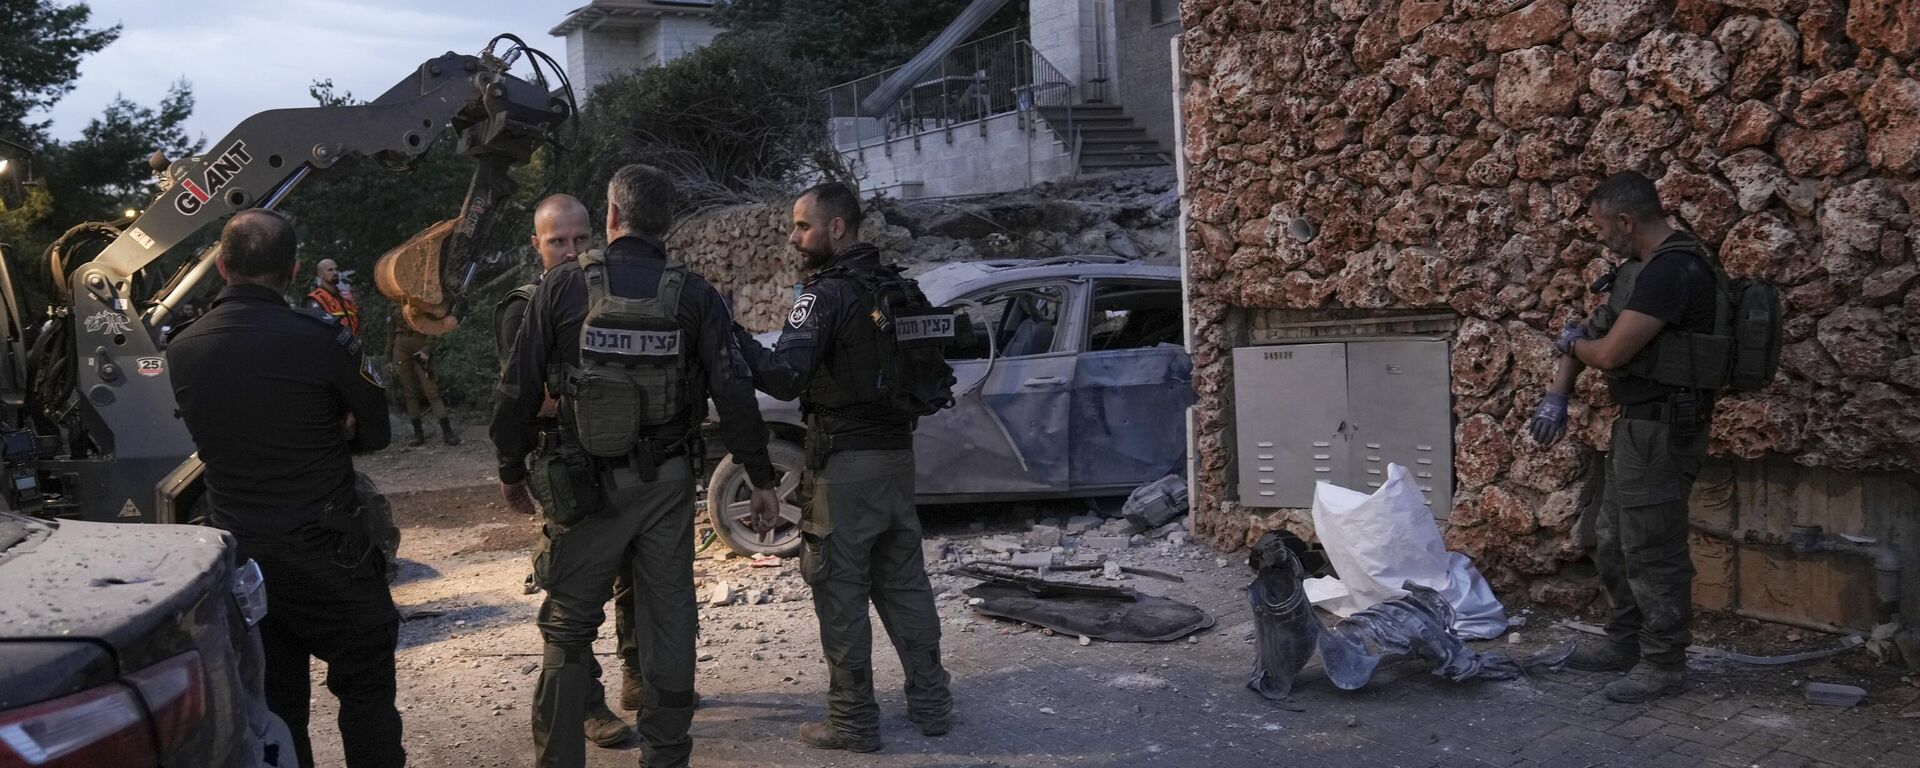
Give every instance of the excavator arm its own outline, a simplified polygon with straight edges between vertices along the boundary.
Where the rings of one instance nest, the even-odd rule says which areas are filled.
[[[382,257],[375,271],[380,290],[401,306],[405,321],[426,333],[444,333],[458,323],[460,293],[478,264],[479,246],[514,187],[507,170],[525,161],[575,113],[571,88],[551,58],[504,34],[477,56],[449,53],[430,60],[368,104],[272,110],[246,118],[202,155],[164,162],[156,200],[129,220],[76,227],[69,235],[113,236],[97,257],[62,276],[62,242],[49,249],[56,270],[55,303],[32,356],[38,413],[62,431],[60,456],[42,458],[40,471],[62,478],[67,494],[80,500],[78,515],[92,519],[156,519],[155,485],[193,452],[193,444],[177,416],[160,330],[179,303],[212,271],[218,246],[196,253],[157,294],[145,295],[137,275],[196,234],[247,208],[274,208],[301,183],[349,160],[370,159],[395,168],[406,168],[447,131],[456,135],[458,153],[478,163],[467,197],[458,215],[429,229]],[[536,84],[509,72],[520,55],[533,56]],[[541,61],[560,79],[560,96],[547,89]],[[499,57],[493,51],[502,40],[512,43]]]

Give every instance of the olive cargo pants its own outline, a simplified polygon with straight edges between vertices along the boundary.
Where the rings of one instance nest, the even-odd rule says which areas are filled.
[[[1621,417],[1613,425],[1602,500],[1596,525],[1594,561],[1613,608],[1605,629],[1612,643],[1637,647],[1642,659],[1664,667],[1684,667],[1686,650],[1690,643],[1691,589],[1695,571],[1689,553],[1689,495],[1706,456],[1707,428],[1686,444],[1673,445],[1671,428],[1666,422]]]
[[[576,768],[586,761],[582,726],[588,699],[601,690],[592,648],[618,573],[624,566],[632,569],[633,614],[639,621],[632,634],[647,686],[637,729],[643,741],[643,767],[676,768],[687,765],[692,745],[688,732],[692,720],[697,612],[692,573],[693,478],[687,457],[675,457],[660,464],[656,482],[642,482],[633,470],[625,468],[600,472],[607,507],[566,527],[549,522],[535,561],[535,576],[547,593],[537,619],[546,646],[532,716],[537,764],[543,768]]]
[[[414,355],[433,346],[431,338],[421,334],[397,330],[392,337],[391,358],[395,366],[395,373],[401,384],[407,413],[410,420],[419,420],[425,412],[437,419],[446,418],[446,411],[439,391],[432,377],[429,365],[421,363]]]
[[[917,517],[914,492],[915,464],[911,449],[834,452],[820,470],[810,473],[809,498],[802,522],[803,542],[801,573],[812,590],[824,654],[830,668],[829,719],[841,732],[861,739],[878,735],[878,710],[872,680],[872,632],[867,604],[871,601],[901,659],[910,718],[917,722],[947,718],[951,710],[950,678],[940,660],[940,627],[923,558],[921,526]]]

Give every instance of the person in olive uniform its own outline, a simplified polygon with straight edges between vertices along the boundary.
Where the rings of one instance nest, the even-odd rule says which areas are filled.
[[[555,267],[573,261],[586,250],[591,238],[590,214],[584,205],[569,194],[554,194],[542,200],[535,209],[532,245],[540,258],[541,273],[533,283],[516,288],[498,307],[496,345],[502,364],[510,357],[510,348],[525,318],[526,310],[541,278]],[[625,561],[617,573],[613,594],[616,635],[624,673],[623,706],[631,699],[628,709],[638,709],[638,696],[643,686],[635,681],[640,672],[631,617],[632,583],[630,561]],[[597,670],[587,698],[584,728],[586,739],[597,746],[614,748],[633,736],[631,728],[608,706]],[[550,397],[543,402],[539,414],[539,428],[550,431],[557,428],[556,404]],[[528,575],[528,584],[535,584],[535,576]]]
[[[821,276],[832,269],[875,270],[881,266],[879,249],[857,239],[862,216],[859,198],[848,185],[827,182],[804,193],[794,206],[794,228],[788,240],[815,275],[806,283],[773,350],[766,349],[743,332],[739,334],[758,388],[779,399],[799,398],[809,421],[809,453],[827,451],[826,463],[808,474],[808,503],[802,521],[802,573],[812,589],[824,652],[830,667],[829,718],[800,728],[801,741],[816,748],[873,751],[881,747],[872,677],[869,599],[889,633],[904,668],[910,721],[925,735],[936,736],[949,731],[951,710],[950,678],[940,659],[940,628],[921,548],[922,532],[915,506],[914,419],[876,402],[850,402],[846,382],[872,375],[879,365],[873,300],[859,283],[843,275]]]
[[[397,316],[395,317],[389,356],[394,364],[394,373],[401,383],[404,402],[413,431],[409,445],[417,447],[425,444],[426,437],[422,422],[423,414],[431,414],[439,423],[444,444],[451,446],[459,445],[462,440],[452,426],[438,388],[431,371],[431,358],[432,338],[413,329]]]
[[[1547,445],[1559,439],[1566,429],[1568,396],[1580,371],[1590,366],[1608,373],[1610,395],[1622,408],[1613,425],[1597,519],[1594,559],[1612,606],[1605,642],[1583,643],[1568,663],[1579,670],[1626,672],[1604,690],[1613,701],[1641,702],[1684,690],[1694,570],[1688,549],[1688,496],[1706,455],[1713,391],[1654,381],[1644,364],[1664,332],[1713,333],[1720,303],[1714,258],[1696,238],[1671,226],[1651,180],[1628,171],[1605,179],[1588,197],[1588,214],[1603,245],[1627,259],[1612,281],[1608,304],[1585,323],[1568,325],[1555,345],[1562,358],[1556,378],[1528,425],[1534,440]]]
[[[217,267],[228,283],[206,314],[178,330],[167,351],[179,410],[203,462],[212,524],[235,535],[240,558],[257,561],[269,586],[269,612],[259,625],[266,657],[265,686],[269,707],[291,728],[300,765],[313,765],[309,736],[310,656],[327,662],[326,685],[340,701],[338,721],[348,768],[404,766],[401,717],[395,706],[398,617],[384,574],[386,564],[358,493],[350,453],[382,449],[391,440],[385,392],[367,373],[355,335],[332,320],[292,310],[282,296],[294,273],[296,240],[292,226],[278,212],[256,209],[236,214],[222,229]]]
[[[657,169],[632,164],[617,172],[609,185],[602,289],[593,289],[580,261],[560,264],[547,274],[534,294],[501,379],[492,427],[504,497],[511,508],[532,514],[527,456],[539,448],[533,463],[549,523],[535,570],[547,595],[537,619],[546,645],[532,716],[538,765],[578,767],[585,762],[581,726],[597,670],[591,647],[620,568],[634,569],[635,614],[649,619],[635,634],[646,687],[636,724],[643,741],[643,765],[655,768],[686,766],[691,752],[696,606],[692,574],[694,498],[692,459],[709,394],[719,411],[721,438],[753,478],[752,510],[759,516],[777,515],[776,476],[767,451],[768,432],[759,415],[749,372],[733,339],[731,311],[715,288],[668,259],[662,239],[671,224],[674,195],[671,181]],[[614,460],[587,455],[582,432],[640,420],[618,415],[583,425],[572,411],[597,405],[576,403],[569,394],[589,352],[604,354],[604,340],[629,331],[588,326],[593,290],[628,299],[654,298],[676,271],[681,281],[675,310],[676,344],[688,366],[681,414],[667,428],[639,436],[631,455]],[[559,397],[560,430],[540,433],[536,414],[550,391]],[[574,464],[591,485],[568,483]],[[647,391],[642,397],[664,401],[672,393]]]

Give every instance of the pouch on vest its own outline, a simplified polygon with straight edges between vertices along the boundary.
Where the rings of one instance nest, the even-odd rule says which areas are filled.
[[[915,418],[930,415],[952,405],[955,379],[945,357],[948,346],[971,340],[972,332],[969,315],[930,305],[915,280],[903,276],[901,267],[886,266],[874,271],[841,270],[844,276],[861,285],[872,301],[871,317],[876,326],[876,351],[877,375],[869,379],[871,391],[858,393],[898,414]]]
[[[635,298],[613,294],[603,255],[596,251],[580,257],[588,288],[588,309],[580,334],[580,367],[567,369],[561,391],[572,416],[575,435],[588,454],[605,459],[629,456],[647,430],[673,424],[687,406],[688,370],[683,334],[676,315],[687,272],[682,264],[668,260],[653,297]]]
[[[575,449],[562,448],[558,450],[547,450],[536,453],[529,469],[529,484],[545,515],[552,522],[561,526],[570,526],[589,516],[599,513],[605,506],[605,499],[592,459]]]

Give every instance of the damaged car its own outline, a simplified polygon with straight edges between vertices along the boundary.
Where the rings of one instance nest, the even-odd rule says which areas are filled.
[[[263,689],[264,657],[254,625],[266,614],[266,597],[260,571],[252,561],[238,563],[230,534],[201,526],[105,524],[71,520],[40,520],[0,509],[0,624],[0,766],[80,767],[205,766],[215,768],[293,766],[296,762],[288,727],[266,707]]]
[[[1042,260],[1005,260],[946,264],[917,276],[929,302],[968,313],[975,331],[973,343],[948,350],[955,377],[955,406],[920,420],[915,439],[918,501],[928,504],[1123,496],[1179,467],[1185,454],[1185,411],[1194,401],[1190,360],[1185,348],[1179,269],[1101,257],[1064,257]],[[749,481],[743,468],[729,456],[719,459],[707,486],[707,508],[718,539],[738,553],[789,555],[799,550],[799,489],[805,431],[798,403],[760,395],[760,409],[774,437],[769,451],[781,476],[782,526],[765,538],[747,528]],[[776,332],[756,337],[770,347],[780,335]]]

